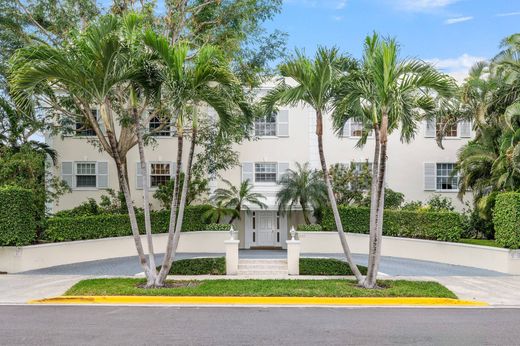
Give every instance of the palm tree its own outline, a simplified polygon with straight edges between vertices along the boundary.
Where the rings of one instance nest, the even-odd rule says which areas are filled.
[[[352,61],[340,55],[337,48],[330,49],[319,47],[313,61],[312,61],[297,50],[296,57],[287,60],[278,67],[283,77],[279,84],[265,96],[262,102],[268,115],[272,112],[277,105],[296,105],[303,102],[314,109],[316,118],[316,131],[320,161],[324,180],[339,236],[349,266],[359,282],[362,282],[363,277],[353,260],[342,225],[330,179],[323,146],[323,117],[326,112],[332,110],[332,103],[335,87],[342,74],[341,70],[352,65]],[[298,85],[292,86],[286,83],[285,78],[292,78]]]
[[[221,220],[226,217],[231,216],[236,216],[237,214],[236,210],[225,206],[223,201],[218,201],[212,207],[202,214],[203,219],[212,223],[220,223]]]
[[[319,173],[315,170],[310,170],[308,162],[303,165],[296,163],[297,166],[296,170],[289,169],[281,178],[279,182],[281,188],[277,194],[277,202],[282,213],[288,208],[290,212],[295,205],[299,204],[302,210],[304,218],[306,224],[310,224],[308,213],[309,207],[317,208],[325,204],[327,199],[327,189]]]
[[[241,209],[250,212],[250,208],[248,204],[257,206],[262,209],[267,208],[267,205],[260,200],[266,198],[260,193],[253,192],[253,185],[247,180],[243,181],[238,188],[229,181],[224,179],[223,181],[227,186],[227,188],[220,188],[216,189],[211,199],[218,204],[220,203],[234,210],[234,212],[228,224],[232,224],[235,219],[240,217]]]
[[[183,217],[191,174],[200,118],[206,107],[212,109],[216,112],[220,127],[220,135],[225,136],[227,131],[233,131],[234,124],[240,123],[236,119],[241,117],[250,118],[251,112],[245,100],[238,80],[231,70],[229,63],[218,48],[208,45],[200,47],[191,57],[188,43],[182,42],[171,45],[168,39],[150,30],[146,34],[144,40],[146,45],[155,54],[155,60],[159,66],[159,73],[162,84],[160,97],[171,112],[178,115],[177,123],[179,140],[176,177],[174,185],[170,215],[169,231],[167,247],[162,266],[156,281],[156,286],[162,286],[168,274],[174,259],[180,237]],[[182,154],[182,139],[184,126],[189,120],[191,129],[191,137],[182,190],[180,191],[180,173]],[[180,192],[180,198],[177,197]]]
[[[111,15],[103,16],[84,31],[73,36],[68,44],[57,48],[46,45],[31,46],[18,50],[12,59],[12,72],[9,80],[15,101],[21,109],[32,109],[32,96],[38,96],[41,103],[72,119],[86,119],[96,135],[100,147],[112,157],[116,165],[120,188],[124,194],[132,231],[141,266],[145,273],[149,285],[153,285],[156,275],[156,270],[152,260],[153,256],[153,249],[149,248],[150,262],[145,256],[129,188],[126,155],[128,151],[143,140],[135,126],[122,126],[118,136],[114,126],[126,115],[143,116],[146,107],[139,107],[140,114],[136,114],[135,95],[132,94],[138,84],[143,89],[150,88],[148,74],[149,68],[145,68],[134,55],[141,51],[131,45],[136,42],[128,41],[129,37],[139,37],[141,28],[141,17],[133,13],[120,17]],[[100,107],[100,117],[98,121],[91,108],[94,104]],[[151,229],[147,223],[147,242],[151,245]],[[150,99],[145,96],[139,98],[142,106],[148,104]],[[67,96],[54,95],[54,90],[65,92]],[[120,118],[116,115],[114,108],[118,110]]]
[[[362,121],[365,125],[365,135],[358,144],[363,145],[369,132],[373,130],[375,142],[374,158],[372,175],[368,273],[362,285],[367,288],[376,288],[376,279],[380,260],[383,218],[388,135],[399,128],[402,141],[409,142],[413,139],[419,121],[435,108],[433,93],[446,97],[453,95],[456,86],[452,78],[435,70],[432,66],[422,61],[411,59],[400,59],[398,45],[394,39],[380,39],[376,33],[366,38],[363,59],[358,69],[343,76],[335,96],[334,126],[339,132],[346,121],[351,118]]]

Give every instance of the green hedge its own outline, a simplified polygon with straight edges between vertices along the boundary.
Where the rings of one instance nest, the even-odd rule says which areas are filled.
[[[493,215],[493,220],[495,231],[495,239],[498,245],[508,248],[516,249],[520,248],[520,193],[510,192],[506,193],[497,194]]]
[[[462,230],[462,225],[460,215],[454,212],[438,212],[416,211],[390,210],[384,210],[383,235],[392,236],[447,241],[459,241]],[[339,206],[340,217],[345,231],[355,233],[368,233],[370,212],[369,208],[343,206]],[[336,230],[333,214],[331,208],[324,209],[322,224],[323,230],[328,231]]]
[[[34,242],[36,238],[36,224],[33,199],[31,191],[23,188],[11,186],[0,187],[0,246],[19,246],[28,245]]]
[[[320,224],[300,224],[297,226],[297,230],[299,231],[308,232],[319,232],[324,230]]]
[[[117,214],[100,214],[102,215],[74,217],[56,217],[50,218],[47,222],[47,226],[42,238],[45,240],[53,242],[94,239],[132,235],[131,231],[129,219],[127,215]],[[186,207],[182,231],[185,232],[205,230],[205,224],[201,215],[211,207],[207,205],[199,205]],[[169,216],[169,211],[164,210],[151,213],[152,223],[152,233],[166,233],[168,230]],[[140,230],[144,235],[144,214],[138,214],[137,218]]]
[[[210,224],[205,225],[203,230],[208,231],[230,231],[231,224],[224,224],[212,223]]]

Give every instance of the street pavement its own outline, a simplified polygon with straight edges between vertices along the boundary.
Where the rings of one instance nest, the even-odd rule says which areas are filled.
[[[257,307],[235,308],[145,307],[111,306],[0,306],[0,345],[15,345],[171,345],[518,345],[520,341],[520,309],[468,309],[344,308],[261,308]]]

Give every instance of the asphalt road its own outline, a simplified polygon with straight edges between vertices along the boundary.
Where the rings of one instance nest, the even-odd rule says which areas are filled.
[[[383,256],[381,260],[380,271],[385,274],[393,276],[469,276],[473,277],[478,276],[483,277],[504,276],[504,274],[488,270],[433,262]],[[85,262],[40,269],[26,272],[21,274],[56,275],[133,275],[142,271],[140,267],[136,256],[127,257]],[[286,258],[287,254],[286,251],[258,250],[240,250],[240,258]],[[213,257],[224,256],[224,254],[202,253],[179,253],[176,258],[179,259],[197,257]],[[306,257],[329,257],[343,259],[345,255],[339,254],[305,254]],[[354,259],[358,264],[366,265],[368,261],[368,255],[354,254]],[[162,255],[157,255],[157,264],[162,260]]]
[[[404,345],[520,345],[520,309],[465,309],[329,308],[231,308],[146,307],[74,306],[0,306],[0,344],[5,345],[29,344],[33,345],[76,344],[109,345],[154,345],[159,344],[182,345]]]

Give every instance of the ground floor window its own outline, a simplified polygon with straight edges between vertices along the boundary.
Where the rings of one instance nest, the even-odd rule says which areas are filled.
[[[436,189],[440,191],[454,191],[458,189],[459,178],[458,174],[453,176],[453,172],[455,168],[455,163],[436,163]]]
[[[169,163],[152,163],[150,166],[151,169],[150,174],[150,187],[158,187],[168,182],[171,178],[171,168]]]
[[[76,187],[80,188],[85,187],[97,187],[96,178],[96,162],[81,162],[76,164]]]

